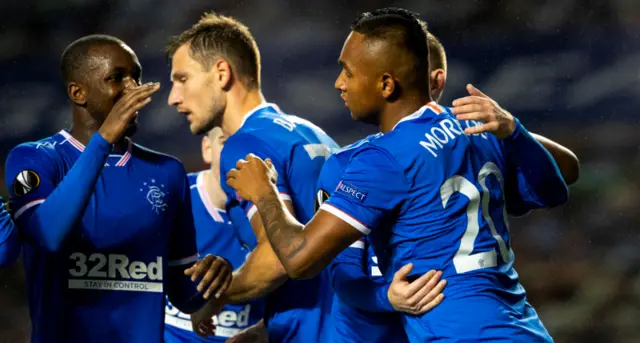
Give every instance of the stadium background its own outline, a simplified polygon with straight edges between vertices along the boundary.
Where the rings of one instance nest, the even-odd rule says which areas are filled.
[[[640,80],[640,0],[473,1],[469,0],[344,1],[328,0],[310,2],[278,0],[238,0],[234,1],[174,0],[85,1],[73,0],[1,1],[0,6],[0,159],[4,160],[9,150],[20,142],[39,139],[70,125],[70,110],[58,78],[58,58],[66,45],[78,37],[93,33],[108,33],[125,40],[137,53],[144,68],[143,80],[163,82],[163,90],[141,114],[141,128],[133,141],[181,157],[190,172],[201,169],[199,139],[191,136],[184,118],[165,104],[170,86],[163,47],[167,37],[189,27],[203,11],[216,10],[239,18],[250,27],[262,51],[264,95],[284,110],[315,121],[343,145],[375,130],[352,122],[332,84],[339,71],[336,61],[350,23],[358,12],[391,5],[408,8],[421,13],[449,53],[449,77],[442,103],[448,106],[454,98],[465,95],[464,83],[472,82],[520,118],[529,129],[552,138],[574,150],[583,162],[580,181],[571,188],[570,204],[551,211],[544,211],[511,221],[517,269],[535,307],[557,342],[640,342],[640,248],[638,176],[640,172],[639,136]],[[29,327],[23,273],[20,265],[0,272],[0,342],[27,342]],[[7,195],[3,184],[0,188],[0,195]]]

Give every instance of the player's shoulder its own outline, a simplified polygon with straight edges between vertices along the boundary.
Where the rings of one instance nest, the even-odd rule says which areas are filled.
[[[16,159],[45,159],[49,158],[54,159],[58,156],[57,148],[61,142],[57,134],[35,141],[24,142],[14,147],[9,153],[7,159],[7,164],[9,165]]]
[[[439,105],[434,102],[431,102],[417,110],[417,111],[403,118],[396,124],[392,130],[376,140],[372,145],[380,149],[385,150],[394,155],[399,152],[406,151],[411,146],[434,135],[441,141],[448,141],[450,137],[463,135],[463,131],[460,126],[460,124],[451,113],[450,108]]]
[[[330,161],[334,161],[338,164],[343,166],[343,167],[347,165],[350,159],[354,153],[367,144],[383,136],[382,133],[377,133],[368,136],[351,144],[345,146],[337,150],[328,158],[327,163]]]
[[[131,154],[136,158],[155,165],[160,165],[165,168],[170,168],[167,170],[176,171],[186,174],[183,164],[177,157],[164,153],[159,152],[136,143],[131,143]]]
[[[198,171],[196,172],[192,172],[187,174],[187,176],[189,183],[190,188],[193,188],[197,186],[198,181],[199,177],[203,171]]]
[[[283,112],[276,104],[270,103],[264,103],[256,108],[248,115],[239,131],[241,133],[252,133],[266,140],[273,141],[290,142],[292,137],[301,135],[299,129],[303,128],[311,131],[318,135],[328,136],[325,131],[315,124],[308,120],[293,114]]]

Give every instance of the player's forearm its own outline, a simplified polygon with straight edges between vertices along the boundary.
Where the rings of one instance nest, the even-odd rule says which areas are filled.
[[[55,189],[28,219],[27,226],[28,231],[46,248],[51,251],[56,251],[73,227],[83,214],[95,186],[96,181],[102,169],[110,150],[111,145],[106,140],[96,133],[73,166]]]
[[[4,205],[0,198],[0,266],[8,266],[13,264],[17,260],[21,247],[19,238],[17,231],[8,211],[4,207]]]
[[[197,283],[191,281],[190,276],[185,275],[184,272],[186,266],[169,266],[167,269],[167,280],[165,284],[166,290],[165,290],[170,302],[183,313],[192,313],[202,308],[207,302],[202,295],[197,289]]]
[[[334,263],[331,268],[333,285],[335,291],[340,300],[349,306],[370,312],[393,312],[395,311],[387,297],[388,285],[379,284],[373,281],[369,276],[364,273],[362,267],[345,263]]]
[[[564,179],[567,184],[570,185],[574,184],[579,178],[580,165],[577,156],[569,149],[547,138],[534,133],[530,133],[538,142],[544,146],[547,151],[551,154],[557,164]]]
[[[304,225],[300,224],[286,209],[285,205],[275,190],[263,195],[255,204],[261,216],[269,242],[278,259],[282,264],[288,275],[293,278],[301,278],[315,275],[314,271],[310,270],[311,264],[310,257],[306,255],[307,241],[306,236],[303,231]],[[313,275],[307,275],[310,271]]]
[[[268,242],[259,242],[256,248],[248,257],[244,264],[240,268],[234,272],[231,285],[223,296],[226,303],[242,303],[265,296],[283,284],[288,278],[285,271],[275,255]]]
[[[515,130],[511,136],[503,140],[506,154],[508,159],[514,166],[517,170],[519,179],[524,182],[525,191],[532,195],[541,206],[548,207],[556,206],[566,202],[568,198],[568,190],[567,185],[564,180],[556,163],[550,154],[540,143],[536,141],[526,129],[518,122]]]

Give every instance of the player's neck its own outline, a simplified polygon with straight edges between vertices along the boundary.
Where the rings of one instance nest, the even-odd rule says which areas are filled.
[[[399,121],[417,111],[431,100],[430,96],[419,95],[417,96],[405,96],[405,99],[399,100],[388,104],[380,116],[379,130],[383,133],[388,133],[396,126]]]
[[[240,128],[248,112],[266,101],[260,89],[248,90],[243,88],[230,92],[225,112],[223,116],[222,127],[223,132],[229,136],[235,134]]]
[[[91,138],[99,129],[102,124],[96,120],[87,113],[81,113],[77,111],[73,111],[73,117],[72,124],[69,131],[70,135],[85,146],[88,145]],[[120,149],[126,146],[126,144],[123,138],[113,146],[117,149]]]
[[[209,170],[208,172],[204,173],[204,184],[207,195],[214,207],[221,209],[225,208],[226,199],[226,195],[221,187],[219,173],[213,170]]]

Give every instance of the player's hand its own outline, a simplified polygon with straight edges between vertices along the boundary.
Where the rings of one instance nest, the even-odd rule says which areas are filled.
[[[226,343],[268,343],[268,338],[266,329],[262,321],[245,329],[227,340]]]
[[[516,126],[514,117],[507,111],[500,107],[498,103],[469,83],[467,89],[470,95],[453,101],[452,113],[455,114],[458,120],[471,120],[483,122],[481,125],[470,127],[465,129],[465,134],[477,134],[487,132],[494,134],[499,139],[504,139],[510,136],[514,131]]]
[[[439,280],[443,273],[440,271],[431,270],[409,284],[407,277],[413,268],[413,264],[409,263],[401,268],[395,273],[387,294],[390,302],[396,311],[402,312],[413,315],[420,315],[429,311],[441,303],[444,298],[443,290],[446,285],[446,280]]]
[[[245,160],[239,160],[236,164],[236,168],[231,170],[227,174],[227,185],[235,189],[236,193],[244,199],[254,203],[264,195],[274,191],[274,186],[276,183],[278,175],[269,158],[264,161],[252,154],[248,154]]]
[[[116,102],[111,111],[100,128],[99,131],[103,138],[112,144],[120,140],[131,122],[137,114],[137,111],[147,105],[151,100],[151,96],[160,89],[160,83],[149,83],[136,87],[126,89],[123,96]]]
[[[218,300],[222,294],[228,289],[232,281],[232,267],[226,260],[218,256],[209,254],[198,261],[192,266],[184,271],[185,275],[191,276],[191,280],[195,282],[199,279],[201,279],[197,287],[197,290],[202,293],[204,291],[203,298],[208,299],[213,293]]]
[[[215,334],[215,325],[213,321],[213,316],[220,312],[224,305],[223,303],[213,301],[209,301],[199,310],[195,312],[190,315],[191,318],[192,328],[195,333],[202,337],[206,337],[211,336]]]

